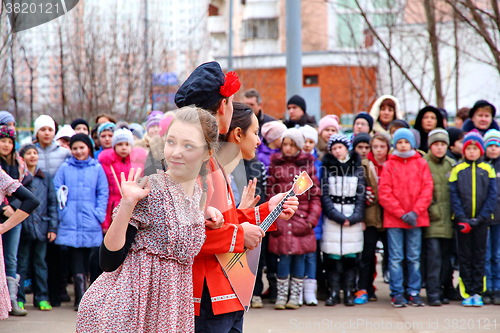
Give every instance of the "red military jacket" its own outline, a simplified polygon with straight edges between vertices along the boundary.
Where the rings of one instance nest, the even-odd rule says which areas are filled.
[[[244,251],[244,233],[239,224],[246,222],[253,224],[260,224],[269,214],[268,202],[254,208],[242,209],[237,209],[235,205],[232,190],[225,175],[214,158],[209,161],[210,172],[207,177],[208,190],[206,206],[211,206],[220,210],[224,218],[224,225],[218,229],[206,229],[206,239],[200,253],[195,257],[193,265],[193,288],[195,311],[195,315],[199,315],[204,282],[206,281],[212,302],[212,308],[215,315],[243,310],[243,307],[234,292],[215,255],[219,253],[240,253]],[[276,230],[273,224],[268,231]]]

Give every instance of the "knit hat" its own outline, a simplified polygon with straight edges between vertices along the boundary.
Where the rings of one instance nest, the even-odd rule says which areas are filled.
[[[322,131],[328,127],[335,127],[339,132],[341,127],[339,124],[339,119],[337,115],[327,115],[320,119],[318,130],[318,134],[321,135]]]
[[[261,133],[263,137],[267,142],[268,143],[270,143],[283,136],[284,133],[287,129],[286,125],[279,121],[270,121],[262,125]]]
[[[371,115],[365,112],[360,112],[355,118],[353,122],[353,126],[357,119],[365,119],[368,123],[369,127],[369,131],[371,132],[373,128],[373,125],[374,121]]]
[[[410,127],[408,123],[405,120],[401,119],[394,119],[389,125],[389,130],[393,127],[395,126],[399,128],[405,128],[409,129]]]
[[[53,119],[50,116],[46,115],[41,115],[35,120],[34,125],[34,131],[35,135],[37,134],[39,130],[43,127],[49,127],[53,129],[55,132],[55,123]]]
[[[178,90],[175,96],[175,104],[180,108],[186,106],[193,105],[205,109],[209,109],[224,98],[234,95],[239,89],[241,84],[237,75],[235,72],[229,72],[225,76],[218,62],[209,62],[203,64],[196,68]]]
[[[90,128],[88,123],[85,119],[80,118],[73,120],[71,123],[71,128],[75,129],[78,125],[82,124],[86,126],[88,131],[90,132]]]
[[[160,123],[164,116],[164,114],[160,111],[152,111],[148,118],[146,122],[146,130],[148,130],[153,126],[160,126]]]
[[[301,131],[297,128],[291,128],[285,130],[282,137],[283,139],[288,138],[295,142],[296,145],[301,151],[305,143],[305,140],[303,135]]]
[[[90,156],[93,157],[93,147],[92,142],[89,136],[84,134],[85,133],[78,133],[74,135],[73,135],[70,140],[70,149],[74,143],[77,142],[81,141],[82,142],[88,146],[90,151]]]
[[[167,133],[169,128],[171,124],[174,119],[174,116],[170,115],[166,115],[160,122],[160,136],[162,137]]]
[[[305,139],[309,139],[313,141],[316,145],[318,142],[318,133],[316,129],[309,125],[304,125],[306,126],[300,127],[300,129]]]
[[[15,124],[15,119],[11,113],[7,111],[0,111],[0,124],[5,125],[6,125],[10,122],[14,122]]]
[[[299,106],[304,112],[305,114],[306,112],[306,104],[305,99],[298,95],[294,95],[288,100],[287,105],[287,106],[292,104],[295,105]]]
[[[57,140],[61,138],[66,137],[70,138],[75,134],[76,134],[74,130],[70,125],[66,124],[57,132],[54,139]]]
[[[165,115],[164,114],[162,111],[154,110],[153,111],[152,110],[148,116],[148,120],[154,118],[161,118]]]
[[[437,128],[429,132],[428,137],[428,147],[430,147],[433,143],[438,142],[443,142],[447,144],[449,147],[450,142],[449,137],[449,135],[447,131],[441,128]]]
[[[492,117],[495,117],[496,113],[496,109],[494,105],[485,100],[478,100],[470,110],[469,113],[469,118],[472,118],[475,112],[480,108],[489,106],[492,110]]]
[[[402,139],[406,139],[410,144],[412,149],[413,149],[417,148],[415,134],[414,136],[413,132],[406,128],[399,128],[394,134],[393,139],[394,147],[396,147],[397,142]]]
[[[345,135],[341,134],[332,134],[329,139],[328,142],[327,146],[328,152],[330,152],[332,147],[336,144],[338,143],[342,144],[346,146],[346,148],[349,148],[349,140]]]
[[[364,142],[370,145],[371,137],[368,133],[359,133],[355,135],[352,142],[352,149],[354,150],[359,143],[363,143]]]
[[[6,125],[0,125],[0,139],[3,138],[9,138],[13,141],[15,141],[16,137],[16,134],[14,130],[10,127]]]
[[[473,130],[465,134],[463,141],[463,153],[465,153],[466,148],[471,144],[475,144],[479,149],[481,151],[481,155],[484,155],[484,143],[483,139],[480,134],[477,130]]]
[[[113,132],[114,132],[116,125],[115,123],[110,122],[107,122],[100,124],[97,131],[98,138],[102,132],[107,130]]]
[[[446,129],[449,135],[450,145],[450,146],[454,146],[455,142],[463,138],[464,136],[464,131],[458,128],[454,127],[449,127]]]
[[[18,150],[19,154],[23,159],[24,157],[28,150],[33,149],[37,150],[37,148],[35,144],[29,143],[24,145]]]
[[[128,142],[131,147],[134,145],[134,140],[132,132],[130,130],[123,128],[114,131],[112,139],[112,147],[114,148],[116,144],[123,142]]]
[[[134,136],[135,136],[139,139],[142,139],[144,136],[144,129],[140,124],[136,123],[131,123],[129,126],[130,130]]]
[[[500,146],[500,131],[495,129],[489,129],[485,134],[483,138],[485,146],[485,148],[486,148],[491,145],[495,145]]]

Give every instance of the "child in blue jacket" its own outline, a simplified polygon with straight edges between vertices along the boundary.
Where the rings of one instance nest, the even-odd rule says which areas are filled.
[[[59,203],[59,226],[56,244],[68,246],[69,250],[71,269],[73,275],[75,292],[75,310],[77,310],[80,301],[86,288],[86,274],[89,270],[89,258],[92,250],[96,251],[101,244],[103,237],[101,225],[105,218],[109,193],[108,182],[102,167],[93,156],[92,142],[87,135],[80,133],[71,137],[70,146],[73,156],[67,159],[58,170],[55,176],[54,183]],[[92,281],[97,277],[90,277]]]

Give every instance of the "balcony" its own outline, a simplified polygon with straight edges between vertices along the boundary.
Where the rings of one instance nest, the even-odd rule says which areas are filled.
[[[208,19],[208,32],[211,34],[215,34],[226,33],[228,28],[228,23],[225,17],[220,15],[218,16],[209,16]]]

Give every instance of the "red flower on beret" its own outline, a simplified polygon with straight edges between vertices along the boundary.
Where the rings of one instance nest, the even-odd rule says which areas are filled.
[[[222,96],[227,97],[229,97],[233,95],[240,89],[241,85],[237,73],[233,71],[226,74],[224,83],[220,88],[219,92]]]

